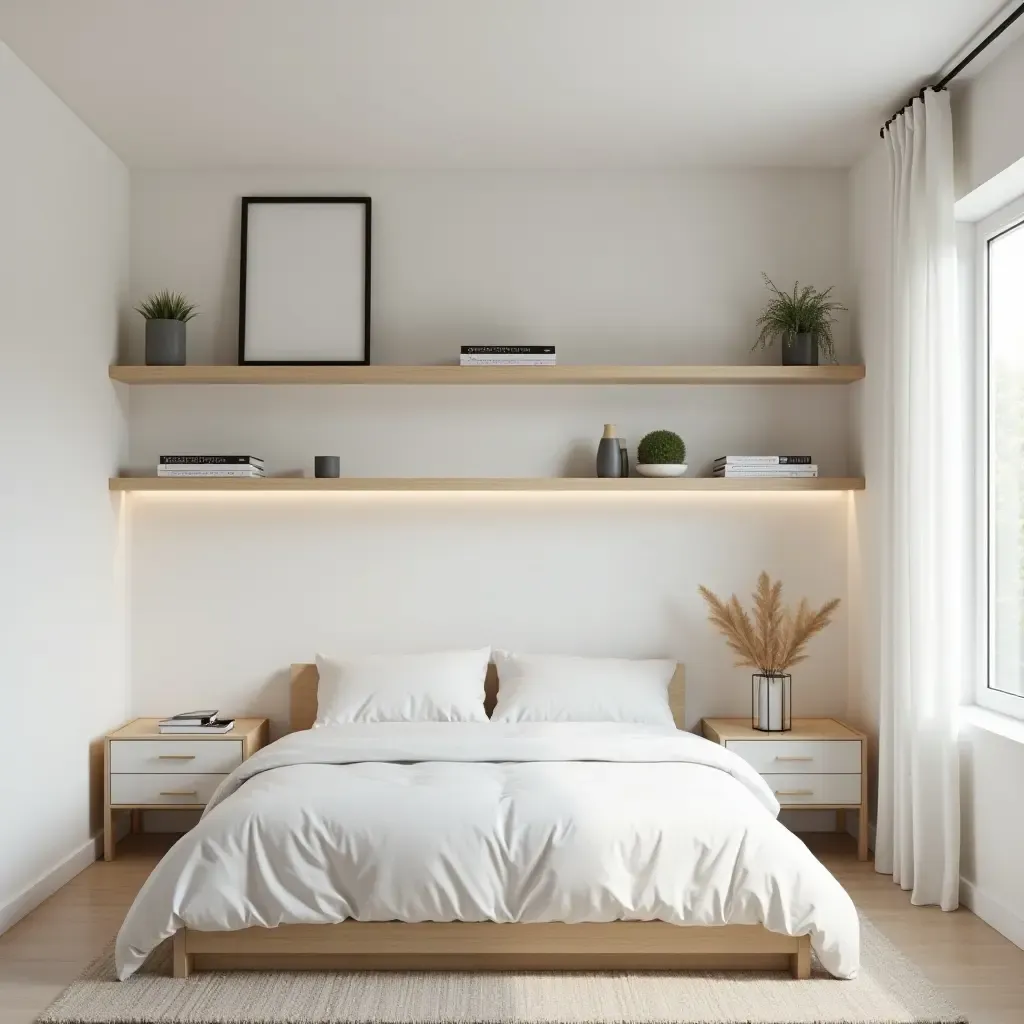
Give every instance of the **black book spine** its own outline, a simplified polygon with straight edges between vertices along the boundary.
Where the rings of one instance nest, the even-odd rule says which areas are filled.
[[[555,346],[533,345],[509,346],[479,346],[465,345],[460,347],[460,353],[464,355],[555,355]]]
[[[159,465],[186,465],[227,464],[243,466],[248,465],[262,465],[263,460],[253,456],[239,455],[168,455],[159,457]]]

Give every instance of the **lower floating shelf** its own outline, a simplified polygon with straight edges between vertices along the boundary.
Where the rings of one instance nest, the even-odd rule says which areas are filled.
[[[622,479],[582,478],[444,478],[438,477],[404,478],[345,477],[337,478],[270,477],[259,479],[211,478],[117,477],[109,480],[109,490],[131,492],[193,492],[206,491],[261,492],[332,492],[456,491],[587,492],[614,493],[698,491],[713,492],[742,491],[852,491],[865,489],[864,477],[846,477],[729,479],[700,477],[687,477],[667,479],[635,477]]]

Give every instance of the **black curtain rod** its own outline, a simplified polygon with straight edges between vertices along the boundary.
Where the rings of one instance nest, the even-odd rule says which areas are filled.
[[[906,102],[903,107],[887,120],[879,132],[880,138],[884,138],[884,134],[892,122],[910,106],[915,98],[919,98],[923,100],[925,92],[929,89],[939,91],[943,89],[967,67],[972,61],[986,49],[1008,28],[1024,14],[1024,2],[1013,11],[998,25],[953,68],[938,82],[931,86],[926,86]]]

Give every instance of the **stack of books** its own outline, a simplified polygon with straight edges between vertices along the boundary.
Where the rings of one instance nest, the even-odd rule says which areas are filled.
[[[160,734],[182,734],[186,733],[197,734],[222,734],[231,731],[234,725],[234,719],[219,719],[217,710],[197,710],[178,714],[166,719],[160,720],[158,727]]]
[[[259,457],[247,455],[160,455],[157,472],[158,477],[233,477],[256,478],[265,476],[263,460]]]
[[[727,455],[716,459],[714,463],[714,476],[730,478],[805,478],[818,476],[818,466],[813,464],[809,455],[772,455],[762,456]]]
[[[467,345],[460,348],[460,366],[556,366],[556,351],[554,346],[536,345],[506,346],[477,346]]]

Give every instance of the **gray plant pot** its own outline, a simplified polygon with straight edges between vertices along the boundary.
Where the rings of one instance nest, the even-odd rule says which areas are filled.
[[[147,365],[186,365],[186,322],[174,319],[147,319],[145,330],[145,360]]]
[[[816,335],[808,333],[802,333],[794,335],[785,335],[782,340],[782,365],[795,366],[814,366],[819,365],[819,350]]]
[[[336,478],[340,477],[340,457],[335,455],[329,456],[314,456],[314,475],[318,478]]]

